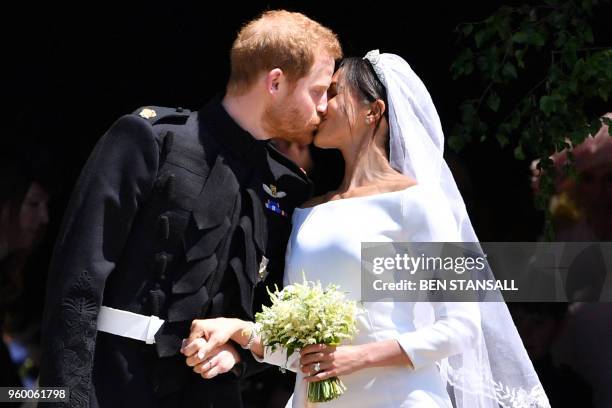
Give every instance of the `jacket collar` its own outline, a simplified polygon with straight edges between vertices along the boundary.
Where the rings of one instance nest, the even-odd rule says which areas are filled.
[[[218,143],[228,152],[252,163],[265,154],[266,148],[269,141],[265,140],[259,140],[254,137],[248,132],[239,126],[230,116],[221,103],[222,99],[222,95],[218,95],[199,111],[199,118],[200,126],[210,130],[211,134]]]

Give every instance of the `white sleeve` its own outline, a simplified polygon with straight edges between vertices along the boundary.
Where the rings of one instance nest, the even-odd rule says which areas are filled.
[[[458,354],[471,347],[477,338],[480,331],[480,316],[478,304],[471,302],[440,302],[431,304],[434,311],[434,321],[431,325],[420,328],[414,331],[400,334],[397,338],[398,343],[410,359],[415,370],[453,355]]]
[[[472,302],[433,302],[428,304],[433,311],[433,318],[431,323],[423,326],[414,331],[400,334],[397,338],[399,344],[411,360],[414,370],[453,355],[458,354],[471,347],[479,337],[481,329],[480,324],[481,320],[479,304]],[[406,230],[406,240],[414,242],[456,242],[461,241],[459,231],[455,220],[444,198],[435,193],[424,190],[422,195],[413,196],[409,199],[404,198],[403,205],[404,226]]]
[[[255,360],[259,362],[263,362],[284,368],[297,373],[299,366],[299,360],[300,356],[299,352],[293,352],[287,359],[287,350],[283,347],[278,347],[273,353],[270,347],[264,347],[264,354],[263,359],[252,353]]]

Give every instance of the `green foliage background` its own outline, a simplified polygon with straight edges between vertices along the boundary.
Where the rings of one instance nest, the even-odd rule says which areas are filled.
[[[556,152],[580,143],[590,134],[595,134],[604,122],[612,126],[610,118],[600,117],[611,108],[595,113],[589,113],[593,106],[607,106],[612,89],[612,46],[596,46],[591,23],[610,1],[599,2],[595,0],[568,1],[548,0],[536,5],[503,6],[483,21],[461,24],[456,28],[461,50],[450,68],[454,80],[472,81],[474,93],[460,104],[461,120],[454,128],[449,139],[449,147],[460,152],[468,143],[495,138],[501,147],[513,147],[516,160],[539,159],[539,168],[543,170],[535,206],[546,211],[550,198],[554,193],[555,170],[550,155]],[[568,165],[562,170],[572,177],[577,177],[570,152]],[[551,239],[553,232],[549,214],[547,213],[547,236]]]

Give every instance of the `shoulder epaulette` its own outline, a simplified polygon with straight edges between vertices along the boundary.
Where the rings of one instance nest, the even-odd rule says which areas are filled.
[[[180,124],[185,122],[191,113],[190,110],[179,107],[177,108],[173,108],[153,106],[147,106],[139,108],[132,113],[150,122],[152,125],[166,123]]]

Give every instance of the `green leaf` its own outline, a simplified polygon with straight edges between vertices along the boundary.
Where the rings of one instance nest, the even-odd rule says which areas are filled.
[[[463,103],[460,107],[461,112],[462,110],[462,121],[466,124],[471,124],[474,122],[476,115],[476,110],[473,104],[468,102],[465,102],[467,103]]]
[[[600,88],[598,92],[599,92],[599,96],[606,102],[608,101],[608,97],[609,93],[604,89]]]
[[[517,160],[525,160],[525,155],[523,151],[522,146],[519,144],[514,150],[514,155]]]
[[[556,46],[554,47],[560,48],[565,44],[567,37],[565,33],[566,32],[561,32],[557,37],[554,44]]]
[[[575,64],[573,68],[572,77],[577,79],[581,79],[585,76],[586,70],[585,63],[583,59],[579,59]]]
[[[588,126],[583,128],[575,131],[573,131],[569,133],[569,137],[573,145],[578,145],[582,143],[588,135],[589,134],[589,130]]]
[[[602,126],[602,122],[599,117],[593,120],[592,120],[589,126],[589,132],[591,135],[595,135],[600,129]]]
[[[475,130],[480,133],[484,133],[488,130],[488,126],[485,122],[480,120],[481,119],[476,118],[477,120],[475,126]]]
[[[474,64],[470,61],[464,65],[464,70],[463,68],[464,75],[468,75],[472,73],[474,69]]]
[[[496,136],[496,138],[499,144],[502,148],[508,145],[509,143],[509,139],[507,135],[506,134],[498,133]]]
[[[461,30],[463,34],[466,37],[470,35],[473,30],[473,24],[467,24],[463,25]]]
[[[581,3],[581,5],[585,12],[590,15],[592,11],[593,0],[582,0]]]
[[[499,108],[500,104],[500,99],[496,92],[492,91],[487,99],[487,104],[492,111],[497,112]]]
[[[486,29],[482,29],[478,31],[477,31],[474,36],[475,43],[477,48],[480,48],[482,44],[488,35]]]
[[[487,74],[487,78],[488,77],[488,73],[490,70],[490,59],[483,56],[479,56],[481,57],[478,57],[477,62],[478,67],[481,72]]]
[[[563,47],[562,52],[562,59],[565,64],[570,67],[576,64],[577,58],[577,48],[578,48],[576,39],[574,37],[570,37],[567,41]]]
[[[453,76],[453,79],[456,79],[461,76],[468,75],[473,71],[473,53],[470,48],[462,50],[452,64],[450,70]]]
[[[455,134],[450,134],[452,135],[448,138],[448,142],[449,148],[450,148],[455,152],[457,153],[461,151],[465,146],[467,144],[463,136]]]
[[[509,122],[510,130],[516,129],[520,124],[520,122],[521,118],[519,113],[517,112],[514,114],[513,114]]]
[[[529,35],[527,32],[523,31],[520,31],[513,35],[512,39],[515,43],[522,44],[527,43],[529,39]]]
[[[544,45],[546,41],[546,38],[544,34],[540,32],[535,32],[530,36],[529,37],[529,43],[535,45],[536,47],[540,47]]]
[[[549,96],[545,95],[541,97],[539,104],[540,109],[544,114],[549,115],[552,111],[554,107],[554,103],[553,99]]]
[[[529,21],[533,22],[537,21],[537,14],[535,9],[531,9],[529,13]]]
[[[507,123],[502,123],[499,128],[499,132],[507,135],[511,133],[513,129],[510,123],[506,122]]]
[[[585,42],[590,43],[590,44],[594,42],[594,39],[592,30],[590,26],[586,26],[588,27],[585,27],[585,31],[583,33],[583,37],[585,41]]]
[[[503,68],[502,72],[504,76],[505,77],[509,79],[516,79],[518,75],[515,66],[511,63],[506,63]]]
[[[563,71],[559,68],[558,64],[553,64],[550,69],[549,74],[549,78],[548,85],[554,84],[558,82],[560,78],[564,77]]]
[[[557,28],[564,26],[564,21],[566,17],[566,15],[560,11],[556,11],[552,13],[551,13],[549,17],[550,20],[553,26]]]

